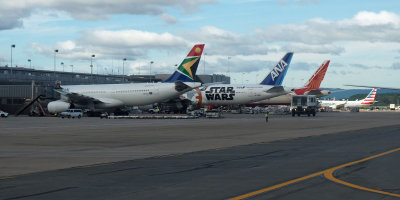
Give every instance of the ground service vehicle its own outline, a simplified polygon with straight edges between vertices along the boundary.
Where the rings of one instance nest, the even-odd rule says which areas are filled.
[[[316,99],[316,95],[294,95],[293,97],[292,95],[291,108],[292,116],[295,116],[296,114],[299,116],[302,114],[307,114],[309,117],[312,113],[313,116],[315,116],[317,108],[318,103]]]
[[[81,118],[83,115],[83,111],[80,109],[68,109],[65,111],[60,113],[60,115],[63,119],[65,117],[69,118],[73,117],[72,118],[78,117],[76,118]]]
[[[8,117],[8,113],[4,111],[0,110],[0,116],[4,118],[7,117]]]

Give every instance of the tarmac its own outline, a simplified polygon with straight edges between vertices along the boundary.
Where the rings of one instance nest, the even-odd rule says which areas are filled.
[[[367,113],[333,113],[318,113],[316,117],[293,117],[286,115],[271,115],[267,124],[262,115],[237,114],[225,114],[223,119],[107,119],[89,118],[75,119],[12,117],[0,120],[0,199],[211,199],[245,198],[258,199],[395,199],[399,193],[400,175],[397,169],[400,154],[397,150],[400,146],[400,113],[391,112]],[[350,163],[391,150],[393,152],[356,163]],[[351,183],[350,186],[336,181],[335,178]],[[334,168],[350,162],[349,166]],[[363,187],[377,190],[368,192]]]

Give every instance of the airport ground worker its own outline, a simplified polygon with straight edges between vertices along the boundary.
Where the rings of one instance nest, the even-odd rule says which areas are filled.
[[[269,112],[266,112],[265,116],[266,122],[267,124],[269,116]]]

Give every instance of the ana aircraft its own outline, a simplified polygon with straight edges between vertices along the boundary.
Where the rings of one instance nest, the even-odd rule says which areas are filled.
[[[304,86],[305,87],[295,89],[291,92],[287,94],[276,97],[271,98],[249,104],[250,106],[259,105],[290,105],[291,103],[291,99],[293,95],[315,95],[318,97],[326,96],[330,94],[330,91],[326,90],[323,90],[319,88],[323,80],[329,65],[330,61],[331,60],[327,60],[322,63],[322,64],[315,72],[310,78]]]
[[[205,44],[196,44],[191,50],[187,56],[172,75],[163,82],[155,83],[140,83],[118,84],[106,84],[84,85],[71,85],[61,86],[63,87],[55,90],[61,94],[61,98],[62,99],[48,103],[48,111],[51,113],[59,113],[71,107],[81,108],[85,108],[91,111],[101,111],[129,106],[147,105],[178,97],[181,94],[201,85],[201,83],[194,81],[195,75]]]
[[[326,100],[320,100],[320,105],[323,107],[330,107],[334,109],[347,108],[361,107],[365,107],[373,105],[375,101],[376,91],[377,93],[377,88],[375,88],[371,90],[371,91],[365,98],[361,100],[351,101],[346,100],[342,101]]]
[[[257,101],[274,97],[288,93],[291,91],[284,88],[285,87],[280,86],[285,76],[293,55],[293,53],[289,52],[276,64],[272,70],[263,81],[259,84],[216,84],[204,87],[200,89],[195,89],[195,91],[191,91],[181,95],[181,99],[186,99],[191,101],[192,105],[227,105],[246,104]]]

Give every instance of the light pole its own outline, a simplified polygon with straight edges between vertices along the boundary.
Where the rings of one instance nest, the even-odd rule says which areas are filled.
[[[230,78],[230,61],[231,57],[228,57],[228,75]]]
[[[71,72],[73,72],[73,65],[70,65],[71,69]]]
[[[64,63],[62,62],[60,63],[63,68],[63,73],[64,71]]]
[[[91,65],[90,63],[91,71],[91,79],[93,82],[93,58],[96,56],[94,55],[95,54],[91,55]]]
[[[26,60],[29,62],[30,66],[30,68],[32,68],[31,63],[31,59]]]
[[[11,62],[10,67],[14,66],[12,64],[13,59],[12,54],[12,52],[13,48],[17,47],[15,46],[17,45],[13,44],[11,46]]]
[[[13,44],[11,46],[11,60],[10,58],[11,62],[10,67],[11,73],[12,76],[12,62],[13,60],[12,56],[12,52],[13,48],[17,47],[15,46],[17,45]]]
[[[123,75],[125,75],[124,70],[124,64],[127,59],[125,58],[123,58]]]
[[[56,49],[54,51],[54,74],[56,70],[56,55],[59,51],[60,50]]]
[[[122,73],[123,77],[123,82],[125,82],[125,78],[124,75],[125,77],[124,68],[124,64],[127,59],[125,58],[123,58],[123,73],[122,71],[123,75]]]
[[[150,70],[149,68],[150,72],[149,71],[150,75],[150,83],[151,81],[151,77],[152,79],[151,74],[151,65],[155,62],[151,61],[150,64]]]
[[[205,74],[206,58],[207,53],[205,53],[204,56],[204,64],[203,69],[204,67],[203,71],[203,74]]]

